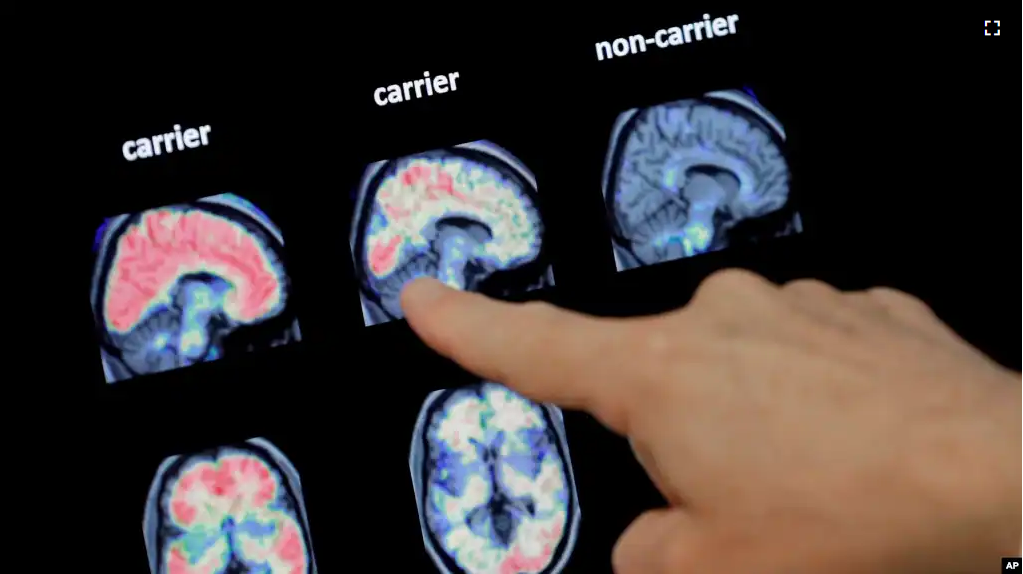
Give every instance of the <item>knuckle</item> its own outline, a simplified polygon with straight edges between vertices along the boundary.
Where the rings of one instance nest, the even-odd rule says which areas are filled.
[[[543,325],[549,325],[554,321],[558,314],[559,309],[552,304],[542,301],[531,301],[520,304],[521,316],[531,324],[541,329]]]
[[[821,280],[810,278],[802,278],[787,282],[783,285],[782,289],[786,291],[795,292],[833,293],[837,293],[837,290],[831,285]]]
[[[649,368],[661,367],[669,368],[690,356],[695,349],[700,349],[704,347],[706,333],[701,332],[698,336],[692,337],[687,334],[690,329],[702,330],[703,324],[699,319],[693,320],[692,314],[668,316],[660,319],[659,321],[636,325],[624,333],[627,338],[626,344],[630,354]]]
[[[723,269],[712,274],[702,281],[696,291],[694,298],[704,298],[716,296],[720,294],[729,294],[734,291],[754,289],[763,287],[770,284],[766,279],[750,271],[742,269]]]
[[[651,328],[644,333],[642,337],[636,337],[640,340],[642,352],[647,355],[656,360],[672,357],[676,351],[677,343],[676,338],[671,335],[666,329],[660,328]]]
[[[766,280],[759,275],[751,271],[743,269],[733,268],[718,271],[711,275],[705,282],[725,286],[742,287],[757,286],[765,284]]]
[[[521,304],[521,306],[525,312],[536,315],[542,315],[550,313],[556,307],[545,301],[529,301]]]
[[[915,312],[919,314],[930,316],[934,314],[930,306],[921,300],[914,296],[905,292],[889,287],[874,287],[867,290],[868,296],[874,299],[905,310]]]
[[[908,294],[894,288],[883,286],[868,288],[867,293],[872,296],[882,298],[899,299],[907,301],[915,301],[915,298]]]

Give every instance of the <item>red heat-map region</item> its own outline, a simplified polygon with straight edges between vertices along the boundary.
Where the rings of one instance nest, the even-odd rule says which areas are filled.
[[[502,561],[499,567],[499,574],[519,574],[529,572],[539,572],[545,569],[549,564],[558,540],[561,535],[561,525],[555,525],[548,529],[540,529],[540,552],[536,554],[527,554],[518,542],[513,545],[508,556]]]
[[[412,215],[443,199],[452,200],[471,206],[474,201],[456,187],[452,175],[443,169],[441,164],[426,165],[417,163],[397,172],[393,178],[379,190],[376,200],[386,215],[389,223],[400,229],[404,227],[403,223]],[[368,248],[369,265],[374,274],[382,276],[395,267],[399,250],[405,239],[399,234],[380,234],[371,238]]]
[[[218,527],[226,514],[244,515],[246,511],[264,508],[278,497],[278,484],[266,464],[257,458],[241,454],[222,456],[215,461],[205,461],[194,464],[179,477],[172,491],[170,506],[171,518],[184,529]],[[286,564],[288,574],[301,574],[306,571],[307,561],[302,533],[294,520],[282,514],[276,525],[280,530],[275,534],[273,542],[268,547],[250,546],[242,549],[248,559],[264,562],[271,558],[279,564]],[[181,549],[173,549],[170,553],[168,567],[172,573],[191,574],[197,571],[196,565],[190,562]]]
[[[131,226],[119,240],[110,275],[105,303],[105,316],[112,329],[123,332],[130,330],[141,318],[152,301],[163,293],[183,273],[206,271],[222,276],[233,285],[225,306],[238,320],[245,322],[256,320],[271,311],[279,300],[281,285],[264,251],[255,239],[239,226],[221,217],[200,211],[179,212],[167,209],[144,213],[140,222]]]
[[[179,478],[172,493],[170,509],[173,518],[177,523],[186,528],[192,526],[199,517],[200,507],[196,504],[196,500],[229,500],[228,507],[261,507],[277,497],[276,482],[266,465],[261,461],[252,457],[241,455],[225,456],[216,462],[205,462],[197,463]]]

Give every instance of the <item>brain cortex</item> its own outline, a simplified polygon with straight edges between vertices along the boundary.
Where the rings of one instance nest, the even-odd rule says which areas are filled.
[[[539,238],[535,214],[528,198],[493,170],[462,159],[451,158],[434,160],[414,158],[395,174],[386,178],[377,192],[375,206],[379,216],[372,225],[366,245],[366,255],[370,270],[375,277],[385,277],[394,272],[404,248],[428,248],[429,234],[440,219],[459,217],[470,219],[487,228],[490,240],[475,245],[475,256],[485,258],[495,267],[505,267],[536,255]],[[446,280],[460,287],[458,272],[462,271],[469,249],[463,248],[463,253],[444,253],[440,254],[457,260],[448,262]]]
[[[749,95],[736,91],[708,93],[704,98],[672,102],[622,114],[608,153],[605,187],[608,215],[615,233],[615,254],[619,270],[648,265],[723,249],[734,243],[753,242],[801,231],[799,216],[789,204],[790,171],[780,146],[785,136],[779,123]]]
[[[288,280],[279,258],[283,243],[273,224],[245,200],[226,194],[183,205],[153,209],[136,215],[114,218],[118,225],[108,225],[97,264],[93,290],[97,321],[104,343],[104,361],[109,382],[215,359],[227,352],[224,339],[233,333],[253,327],[282,314],[286,306]],[[273,345],[298,339],[297,322],[268,337]]]
[[[270,259],[257,240],[239,225],[221,217],[200,211],[163,209],[146,212],[120,239],[105,303],[105,317],[111,330],[122,333],[130,331],[155,303],[167,299],[170,289],[181,275],[207,272],[222,277],[231,286],[223,296],[224,310],[241,322],[252,322],[272,312],[280,303],[281,283]],[[204,292],[196,302],[199,307],[212,305],[210,292]]]
[[[203,574],[258,573],[303,574],[315,572],[297,477],[287,461],[277,462],[260,444],[272,449],[267,443],[252,441],[241,447],[216,449],[212,452],[186,457],[174,457],[167,466],[171,472],[157,474],[144,521],[147,545],[153,572],[161,574]]]
[[[552,407],[537,405],[499,385],[487,383],[457,390],[434,393],[423,406],[410,460],[423,531],[428,552],[442,572],[513,574],[559,572],[570,557],[580,517],[560,412]]]
[[[431,275],[457,289],[482,290],[488,282],[497,286],[495,294],[541,287],[550,281],[548,268],[535,264],[541,255],[543,226],[537,207],[535,183],[525,166],[500,149],[481,141],[451,149],[423,153],[369,166],[363,181],[353,229],[352,247],[358,274],[363,285],[363,304],[368,325],[402,317],[397,297],[405,283],[418,276]],[[514,281],[501,281],[528,266],[537,267],[536,271],[519,275]]]

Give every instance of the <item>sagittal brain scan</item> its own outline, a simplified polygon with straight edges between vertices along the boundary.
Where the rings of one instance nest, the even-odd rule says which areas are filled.
[[[455,288],[502,296],[553,285],[553,275],[543,250],[544,227],[538,208],[536,182],[531,172],[510,153],[488,142],[481,141],[375,163],[368,167],[358,190],[352,228],[351,245],[356,273],[360,281],[363,312],[367,327],[403,317],[398,300],[402,286],[417,276],[432,276]]]
[[[283,238],[270,219],[251,203],[233,194],[224,194],[108,219],[97,234],[97,255],[91,293],[106,381],[110,383],[217,359],[225,355],[300,341],[299,323],[288,309],[289,281],[282,262]]]
[[[790,199],[790,168],[784,152],[785,129],[748,91],[731,90],[708,93],[701,97],[630,110],[618,116],[605,162],[603,191],[612,234],[617,269],[621,271],[720,250],[734,244],[752,243],[803,231],[799,215]]]
[[[475,574],[558,573],[564,568],[574,547],[580,514],[561,412],[555,407],[533,403],[497,384],[483,383],[473,386],[434,392],[426,399],[418,418],[411,447],[410,466],[426,549],[440,572]]]
[[[152,483],[143,520],[144,537],[151,569],[154,574],[316,574],[299,477],[291,463],[270,443],[262,439],[253,439],[236,446],[219,447],[195,454],[170,457],[161,464]]]

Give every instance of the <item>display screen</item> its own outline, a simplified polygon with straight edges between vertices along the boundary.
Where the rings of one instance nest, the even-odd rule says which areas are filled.
[[[827,241],[870,242],[869,230],[834,226],[828,217],[863,201],[863,187],[884,177],[862,149],[863,171],[835,175],[833,153],[852,153],[833,132],[880,128],[846,125],[840,108],[826,102],[833,87],[820,87],[791,59],[807,51],[785,32],[785,17],[725,6],[671,8],[641,19],[608,18],[543,38],[518,29],[515,42],[481,28],[459,32],[472,37],[409,41],[400,59],[365,49],[355,65],[327,50],[309,75],[269,67],[253,77],[193,91],[157,91],[127,102],[102,126],[90,188],[68,236],[77,260],[67,266],[66,298],[77,303],[61,341],[90,402],[94,493],[106,547],[97,548],[98,571],[177,574],[385,572],[539,574],[610,572],[614,541],[638,514],[665,503],[623,439],[586,414],[536,402],[441,359],[416,338],[404,319],[399,294],[412,279],[429,275],[452,287],[510,301],[545,301],[598,316],[621,317],[663,312],[686,304],[701,280],[718,269],[743,266],[780,281],[814,275]]]

